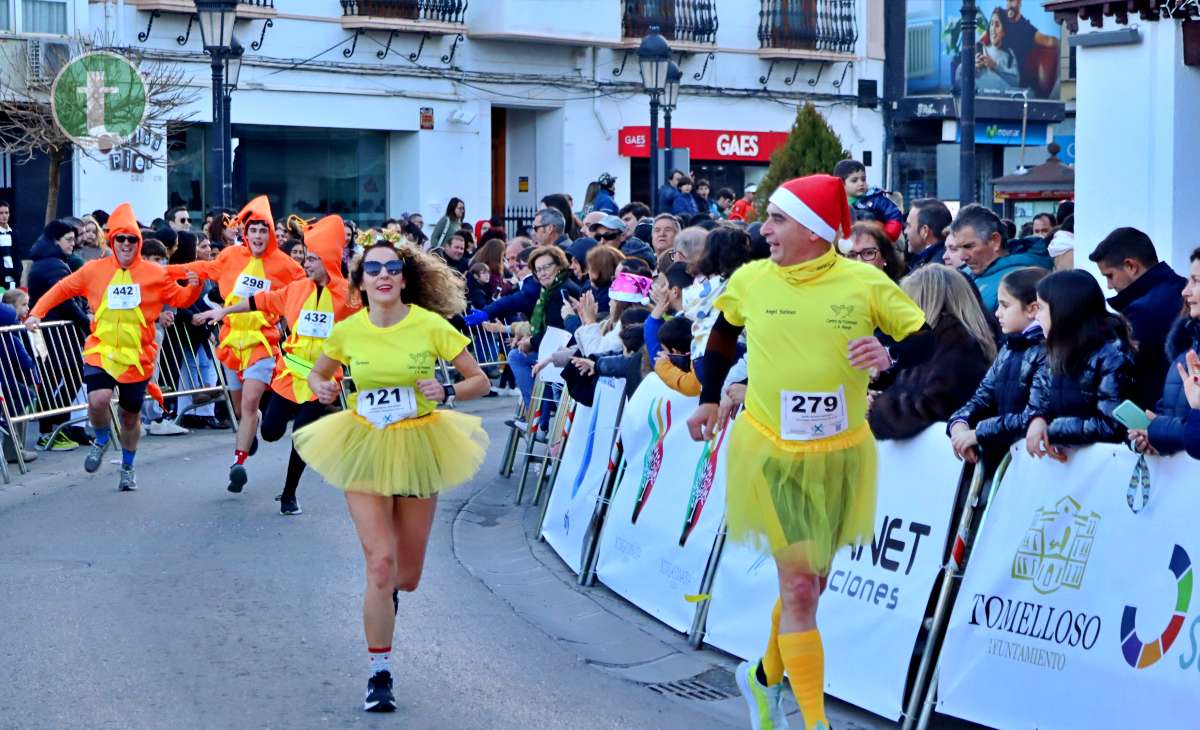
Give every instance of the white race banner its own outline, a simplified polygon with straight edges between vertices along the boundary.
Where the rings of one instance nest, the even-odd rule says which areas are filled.
[[[576,403],[571,427],[564,447],[542,526],[542,535],[576,575],[580,572],[585,539],[607,471],[626,380],[605,377],[598,379],[592,407]]]
[[[549,326],[544,332],[539,347],[538,357],[539,361],[548,359],[553,354],[566,346],[572,337],[571,333],[563,329]],[[550,363],[540,371],[537,378],[548,383],[559,385],[564,385],[561,375],[562,369]]]
[[[825,649],[826,692],[891,720],[901,718],[905,683],[919,629],[944,556],[961,467],[950,450],[944,424],[936,424],[912,440],[879,442],[879,475],[874,538],[858,549],[845,548],[834,558],[817,618]],[[707,624],[706,642],[746,658],[761,656],[770,626],[770,612],[779,591],[773,561],[741,546],[726,544],[719,562]]]
[[[1138,456],[1122,445],[1098,445],[1071,451],[1067,463],[1029,457],[1019,445],[989,508],[969,561],[941,654],[939,674],[939,711],[1000,728],[1200,728],[1200,599],[1193,598],[1193,560],[1200,558],[1200,534],[1195,527],[1200,507],[1200,463],[1181,454],[1170,458],[1147,457],[1141,469]]]
[[[597,568],[598,577],[613,590],[678,631],[689,631],[696,607],[690,598],[698,594],[721,520],[725,496],[724,458],[727,449],[724,432],[710,443],[692,442],[685,422],[698,404],[698,398],[684,396],[670,389],[653,373],[640,384],[624,411],[620,428],[626,466],[610,503],[600,541]]]

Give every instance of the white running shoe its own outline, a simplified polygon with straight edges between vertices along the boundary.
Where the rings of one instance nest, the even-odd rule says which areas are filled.
[[[150,435],[161,436],[174,436],[188,434],[189,430],[164,417],[164,419],[157,421],[152,421],[145,431]]]
[[[735,672],[736,681],[750,712],[751,727],[755,730],[787,730],[788,724],[782,705],[782,682],[772,686],[766,686],[759,682],[756,673],[758,662],[743,661],[738,666]]]

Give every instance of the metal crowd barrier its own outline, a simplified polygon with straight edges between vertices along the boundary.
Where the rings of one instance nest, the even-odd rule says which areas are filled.
[[[85,336],[73,322],[43,322],[35,333],[18,324],[0,328],[0,370],[4,399],[2,406],[5,432],[13,442],[18,469],[23,474],[28,471],[23,455],[25,424],[47,418],[65,417],[49,434],[52,440],[67,425],[85,420],[87,407],[86,399],[79,403],[77,397],[83,382],[82,352]]]
[[[0,404],[4,429],[13,442],[20,473],[27,473],[22,451],[26,424],[49,418],[66,416],[49,434],[52,438],[67,425],[86,421],[87,398],[78,398],[83,382],[83,344],[86,336],[71,322],[42,322],[37,331],[28,331],[22,324],[0,328],[0,381],[4,397]],[[237,430],[237,422],[225,382],[210,339],[194,342],[181,322],[161,330],[162,337],[153,377],[165,398],[191,398],[183,412],[217,401],[226,403],[233,429]],[[114,419],[114,428],[119,428],[119,419]]]

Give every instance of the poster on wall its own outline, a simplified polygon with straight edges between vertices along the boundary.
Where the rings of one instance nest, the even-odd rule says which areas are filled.
[[[973,67],[977,95],[1006,97],[1027,94],[1030,99],[1054,99],[1059,97],[1061,29],[1051,13],[1046,11],[1039,2],[1016,0],[980,0],[977,4],[976,25],[977,50]],[[962,27],[962,0],[911,0],[907,5],[907,94],[912,95],[947,95],[959,89]]]

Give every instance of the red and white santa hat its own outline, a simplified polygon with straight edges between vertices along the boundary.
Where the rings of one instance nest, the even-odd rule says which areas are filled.
[[[769,202],[775,204],[789,216],[829,243],[835,243],[840,238],[849,236],[852,224],[851,215],[844,183],[840,178],[830,175],[818,174],[793,179],[782,184],[770,196]]]

